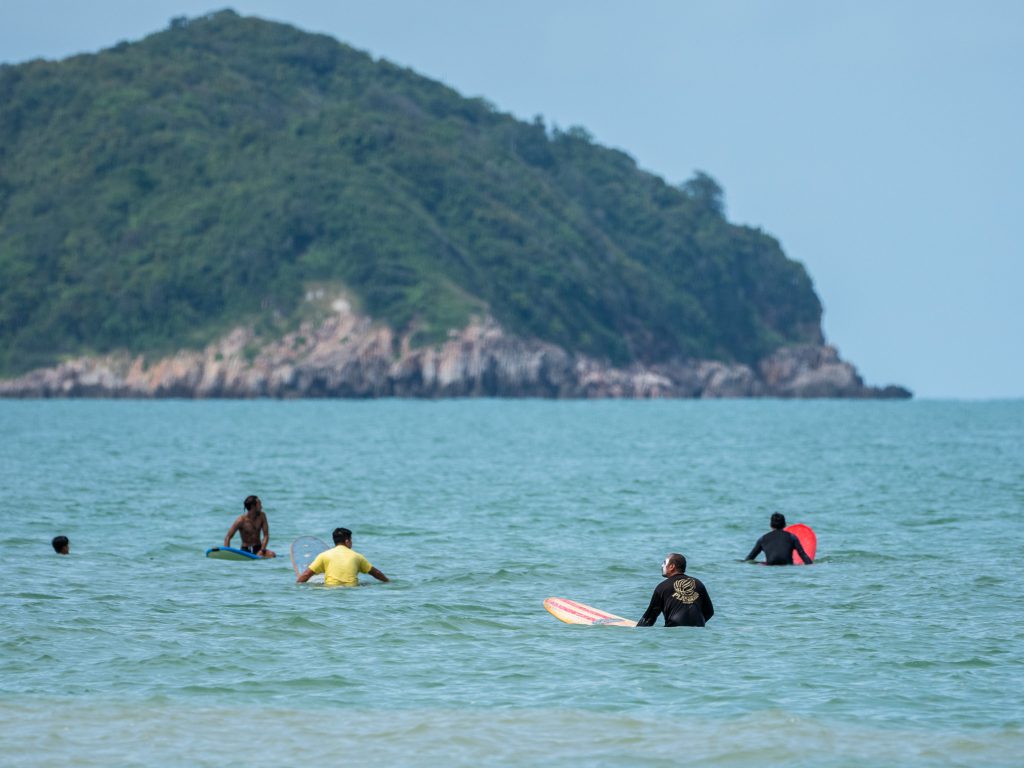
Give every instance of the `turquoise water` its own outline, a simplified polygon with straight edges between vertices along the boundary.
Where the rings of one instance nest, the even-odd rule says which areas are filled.
[[[3,575],[0,605],[0,763],[13,766],[296,764],[356,761],[387,765],[580,765],[1017,766],[1024,749],[1024,628],[1020,598],[1024,496],[1024,402],[549,402],[537,401],[67,402],[0,402]],[[668,551],[682,551],[713,597],[717,613],[706,629],[575,627],[555,621],[540,605],[550,595],[570,597],[635,619],[643,612]],[[345,590],[294,584],[287,544],[298,535],[328,536],[338,524],[355,530],[355,547],[395,581]],[[740,563],[776,509],[817,529],[820,560],[812,567],[769,569]],[[252,492],[260,495],[268,512],[276,561],[236,563],[206,559]],[[71,537],[72,556],[54,556],[48,541],[59,532]]]

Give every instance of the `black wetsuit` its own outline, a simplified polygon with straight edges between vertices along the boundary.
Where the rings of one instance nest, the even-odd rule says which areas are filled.
[[[753,560],[763,551],[765,555],[765,565],[788,565],[793,563],[793,555],[794,549],[798,552],[806,564],[810,564],[814,561],[807,554],[800,543],[799,539],[793,534],[784,530],[776,529],[760,537],[746,559]]]
[[[665,626],[703,626],[714,614],[714,608],[705,586],[698,580],[692,577],[680,574],[665,578],[655,589],[649,607],[638,622],[638,626],[653,626],[660,614],[665,616]]]

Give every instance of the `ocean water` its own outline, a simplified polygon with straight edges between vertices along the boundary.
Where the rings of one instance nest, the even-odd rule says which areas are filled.
[[[14,766],[303,764],[597,766],[1012,766],[1024,756],[1024,536],[1024,402],[832,402],[735,401],[571,402],[474,400],[241,402],[1,401],[0,764]],[[570,597],[634,619],[643,613],[669,551],[681,551],[714,600],[717,613],[706,629],[575,627],[556,622],[541,606],[545,596]],[[348,590],[295,584],[287,547],[300,534],[328,538],[339,524],[355,530],[354,547],[394,580]],[[776,510],[817,530],[819,559],[812,567],[762,568],[741,562]],[[251,492],[264,499],[276,561],[228,562],[207,559]],[[71,537],[71,557],[57,557],[48,544],[56,533]]]

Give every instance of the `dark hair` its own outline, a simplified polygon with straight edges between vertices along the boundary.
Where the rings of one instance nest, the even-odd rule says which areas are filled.
[[[684,555],[677,553],[670,553],[667,558],[668,564],[674,565],[679,573],[685,573],[687,562]]]
[[[67,536],[60,535],[53,538],[52,542],[51,542],[55,552],[60,553],[63,549],[69,545],[69,540]]]
[[[249,495],[244,501],[244,507],[246,511],[251,510],[259,500],[259,497],[255,495]]]
[[[352,538],[352,531],[343,527],[339,527],[333,530],[332,536],[334,543],[338,545]]]
[[[785,517],[782,513],[776,512],[771,515],[770,522],[770,527],[773,529],[784,529],[786,526],[786,521]]]

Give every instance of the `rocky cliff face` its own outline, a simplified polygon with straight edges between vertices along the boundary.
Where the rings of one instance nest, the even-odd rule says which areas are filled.
[[[911,397],[907,389],[866,387],[852,365],[841,360],[832,346],[804,345],[780,349],[754,367],[706,360],[686,361],[648,367],[615,368],[547,343],[510,336],[490,318],[469,325],[439,347],[411,349],[407,339],[336,302],[334,315],[316,325],[308,323],[283,338],[260,346],[251,328],[239,328],[202,351],[184,351],[148,364],[143,357],[120,355],[79,358],[0,383],[1,397],[252,398],[336,397],[341,398],[410,397],[420,398],[469,397],[615,398],[838,397],[848,398]]]

